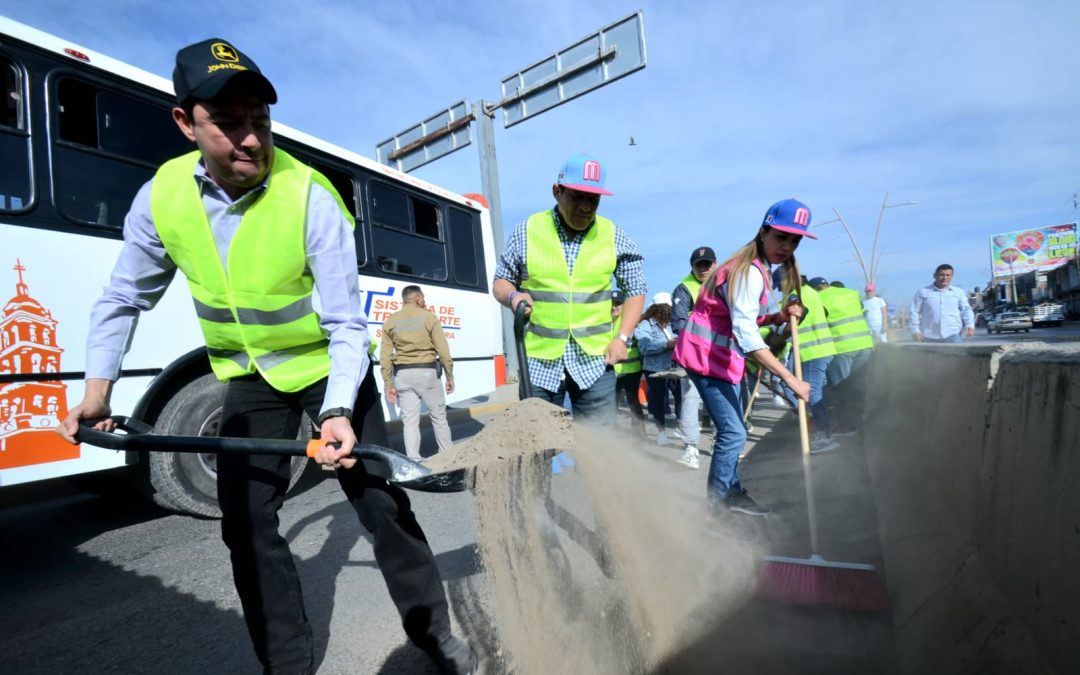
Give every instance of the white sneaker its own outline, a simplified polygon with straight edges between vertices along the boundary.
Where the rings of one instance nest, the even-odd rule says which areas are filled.
[[[685,438],[681,431],[677,428],[672,430],[671,436],[676,440],[681,443],[686,443]]]
[[[678,461],[678,462],[683,464],[692,469],[699,469],[699,452],[696,447],[690,446],[686,446],[683,454]]]
[[[665,446],[668,445],[668,438],[666,432],[662,430],[657,433],[656,439],[656,443],[661,446]]]

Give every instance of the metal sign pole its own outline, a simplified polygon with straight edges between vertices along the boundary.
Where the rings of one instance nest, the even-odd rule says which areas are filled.
[[[505,243],[493,123],[494,111],[488,113],[486,101],[482,100],[473,104],[472,115],[477,124],[477,134],[482,190],[489,203],[489,210],[496,256],[501,256]],[[513,314],[503,306],[501,311],[503,348],[509,374],[517,374],[519,366],[517,359],[513,329]]]

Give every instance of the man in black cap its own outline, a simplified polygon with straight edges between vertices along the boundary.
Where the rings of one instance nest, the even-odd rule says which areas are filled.
[[[671,330],[677,337],[685,326],[704,282],[716,267],[716,255],[709,246],[699,246],[693,250],[690,259],[691,270],[672,292],[672,305]],[[684,446],[683,454],[678,461],[693,469],[699,468],[699,451],[697,447],[700,436],[699,411],[701,401],[699,392],[688,377],[682,377],[676,384],[681,390],[681,402],[678,412],[679,420],[677,434],[682,439]]]
[[[125,222],[124,243],[108,288],[92,310],[85,397],[61,425],[60,433],[73,443],[80,419],[108,418],[110,392],[140,312],[154,307],[179,269],[186,275],[214,374],[227,384],[220,425],[221,436],[295,439],[304,413],[317,422],[324,445],[314,459],[337,470],[339,482],[364,527],[374,534],[374,554],[411,640],[433,658],[442,673],[471,673],[477,660],[470,647],[452,635],[447,603],[434,557],[403,490],[368,472],[348,454],[357,441],[387,445],[386,430],[368,354],[367,320],[360,307],[353,219],[328,179],[274,146],[268,105],[277,102],[275,89],[254,62],[225,40],[213,38],[179,50],[173,79],[178,105],[171,113],[181,131],[198,149],[165,163],[136,196]],[[311,673],[314,668],[312,632],[304,610],[300,584],[288,543],[278,533],[278,516],[290,479],[289,457],[221,454],[216,473],[223,539],[230,550],[235,582],[255,651],[266,673]],[[108,419],[95,426],[109,432],[116,426]],[[316,288],[321,300],[317,311],[311,301]]]

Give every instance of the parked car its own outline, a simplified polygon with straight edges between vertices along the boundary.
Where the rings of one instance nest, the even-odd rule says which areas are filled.
[[[1032,313],[1032,320],[1034,325],[1038,327],[1051,326],[1061,326],[1065,319],[1065,309],[1063,305],[1054,303],[1044,303],[1034,307]]]
[[[1020,331],[1029,332],[1033,326],[1031,318],[1028,314],[1020,312],[1003,312],[993,316],[988,320],[987,327],[988,334],[999,333],[1010,331],[1018,332]]]

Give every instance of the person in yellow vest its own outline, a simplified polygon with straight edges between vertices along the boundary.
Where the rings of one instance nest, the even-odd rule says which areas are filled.
[[[84,398],[57,430],[72,443],[80,420],[110,417],[109,397],[141,312],[155,307],[179,268],[187,279],[212,372],[227,385],[220,421],[221,436],[295,439],[304,413],[317,422],[324,445],[315,460],[336,470],[340,484],[363,525],[374,534],[376,558],[411,641],[430,655],[442,673],[466,673],[476,668],[475,652],[452,634],[446,597],[434,557],[404,491],[371,474],[347,454],[358,441],[387,445],[386,429],[368,353],[370,339],[359,296],[353,218],[328,179],[273,145],[269,105],[277,102],[277,92],[253,61],[224,39],[212,38],[178,51],[173,77],[177,103],[171,114],[181,133],[196,145],[195,151],[164,163],[136,196],[125,221],[124,242],[108,286],[91,311]],[[266,673],[311,673],[315,668],[312,629],[304,609],[300,583],[288,542],[278,533],[278,516],[290,478],[290,457],[221,454],[217,462],[217,488],[222,517],[222,537],[230,551],[235,583],[255,652]],[[114,421],[106,419],[95,427],[112,432]]]
[[[390,403],[401,407],[404,442],[407,456],[417,461],[421,459],[420,409],[422,403],[427,407],[439,452],[448,450],[453,442],[446,414],[444,387],[440,379],[439,364],[446,375],[445,394],[454,393],[453,365],[450,351],[438,317],[426,307],[424,294],[420,286],[410,285],[401,290],[402,306],[384,322],[379,360],[384,381],[384,390]]]
[[[625,231],[597,213],[601,196],[613,194],[605,189],[606,167],[597,157],[577,153],[565,161],[552,188],[555,207],[536,213],[517,225],[507,240],[494,274],[493,293],[497,301],[513,310],[521,303],[526,303],[530,320],[524,340],[533,395],[561,406],[568,395],[575,418],[602,425],[615,425],[615,364],[627,359],[627,348],[642,312],[646,287],[641,253]],[[611,296],[613,276],[625,298],[619,326],[613,338],[611,331]]]
[[[613,365],[616,375],[616,398],[617,406],[620,398],[625,398],[631,417],[631,427],[642,439],[645,435],[645,417],[639,398],[639,390],[642,374],[642,357],[636,339],[632,338],[628,346],[626,359]],[[620,319],[625,299],[621,291],[615,289],[612,293],[612,304],[611,313],[613,338],[617,335],[620,325]]]
[[[699,246],[692,251],[690,258],[690,271],[680,282],[672,292],[671,329],[676,338],[685,327],[688,318],[697,300],[702,285],[716,267],[716,255],[712,248],[707,246]],[[678,461],[692,468],[698,468],[700,455],[697,445],[700,439],[699,411],[701,406],[700,395],[689,377],[682,377],[676,382],[681,394],[678,418],[677,435],[684,444],[683,454]]]
[[[863,313],[862,298],[856,290],[846,288],[839,280],[826,285],[825,279],[819,277],[811,280],[811,284],[817,289],[827,311],[836,353],[828,371],[828,384],[830,400],[836,409],[834,434],[843,436],[855,433],[861,425],[866,371],[865,366],[869,361],[874,349],[873,335]]]
[[[840,445],[832,436],[826,398],[827,370],[834,358],[835,350],[833,338],[824,305],[818,292],[805,282],[800,288],[800,303],[806,311],[799,323],[799,342],[804,381],[810,384],[810,397],[808,406],[814,421],[815,431],[811,439],[810,450],[812,454],[834,450]],[[785,388],[786,397],[793,405],[797,404],[794,393]]]
[[[838,386],[851,375],[852,371],[866,364],[873,352],[874,345],[872,333],[863,313],[862,298],[856,290],[845,288],[842,282],[835,281],[830,284],[823,277],[814,277],[809,284],[817,291],[826,310],[837,356],[830,365],[828,376],[829,386],[834,387]]]

